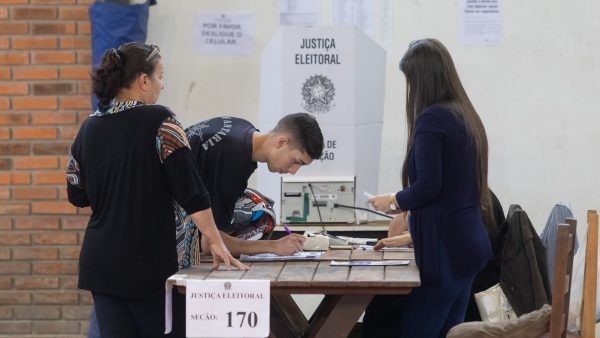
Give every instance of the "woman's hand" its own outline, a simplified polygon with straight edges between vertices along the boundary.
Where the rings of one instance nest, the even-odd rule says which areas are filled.
[[[376,250],[380,250],[384,248],[385,247],[401,247],[409,244],[412,243],[412,239],[410,234],[409,233],[405,233],[397,236],[391,237],[390,237],[380,240],[374,245],[373,249]]]
[[[225,265],[225,269],[230,269],[231,265],[241,270],[247,270],[250,268],[236,259],[231,255],[229,251],[220,237],[219,237],[216,243],[210,243],[209,241],[211,254],[213,258],[213,270],[217,270],[222,261]]]
[[[280,239],[272,241],[273,247],[272,253],[280,255],[292,255],[297,252],[302,251],[303,247],[303,244],[306,239],[307,238],[303,236],[298,234],[291,234]]]
[[[392,237],[403,233],[407,231],[408,231],[408,219],[409,213],[408,211],[406,212],[402,212],[394,217],[390,222],[389,224],[388,237]]]
[[[368,203],[372,205],[375,210],[383,212],[387,214],[398,214],[402,212],[399,206],[394,193],[389,193],[391,194],[387,194],[374,196],[368,199]],[[391,209],[393,205],[395,209]]]

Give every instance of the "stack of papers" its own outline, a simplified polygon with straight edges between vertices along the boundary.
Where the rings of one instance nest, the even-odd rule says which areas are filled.
[[[240,255],[240,261],[252,262],[269,261],[282,261],[305,260],[316,260],[320,258],[323,252],[320,251],[303,251],[297,253],[293,255],[285,256],[269,253],[266,253],[254,255]]]

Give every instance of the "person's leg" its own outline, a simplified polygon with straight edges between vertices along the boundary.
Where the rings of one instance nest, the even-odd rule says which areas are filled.
[[[180,294],[174,289],[172,302],[173,310],[173,323],[172,332],[168,335],[164,335],[165,329],[165,299],[164,295],[149,299],[137,300],[129,299],[128,302],[129,307],[135,319],[135,322],[143,338],[162,338],[167,337],[178,338],[180,337],[185,338],[185,296]]]
[[[379,295],[374,297],[366,310],[363,318],[362,333],[362,338],[387,338],[398,337],[400,328],[399,327],[399,323],[404,306],[406,295]]]
[[[120,338],[121,337],[126,338],[139,337],[138,331],[136,327],[134,319],[124,298],[103,294],[93,293],[92,294],[95,306],[97,321],[98,319],[99,330],[102,337]]]
[[[464,322],[465,314],[469,303],[469,299],[472,292],[470,292],[472,284],[471,280],[466,280],[463,284],[463,288],[456,298],[450,309],[448,313],[447,318],[441,333],[440,332],[440,337],[446,337],[446,335],[451,328],[463,322]]]
[[[99,329],[96,314],[95,307],[96,306],[92,305],[92,310],[90,318],[88,334],[88,338],[101,338]]]

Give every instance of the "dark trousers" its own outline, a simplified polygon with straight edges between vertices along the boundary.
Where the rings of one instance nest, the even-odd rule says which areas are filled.
[[[168,335],[164,335],[165,327],[165,295],[158,297],[147,299],[132,299],[103,294],[92,292],[97,319],[101,337],[120,338],[144,338],[185,337],[185,296],[173,290],[173,331]]]

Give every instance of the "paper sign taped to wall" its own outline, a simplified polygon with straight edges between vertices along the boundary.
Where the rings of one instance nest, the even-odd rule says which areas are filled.
[[[193,30],[194,42],[194,52],[197,54],[227,54],[250,55],[254,53],[255,35],[255,14],[247,12],[238,12],[234,13],[197,11],[194,16],[194,26]]]

